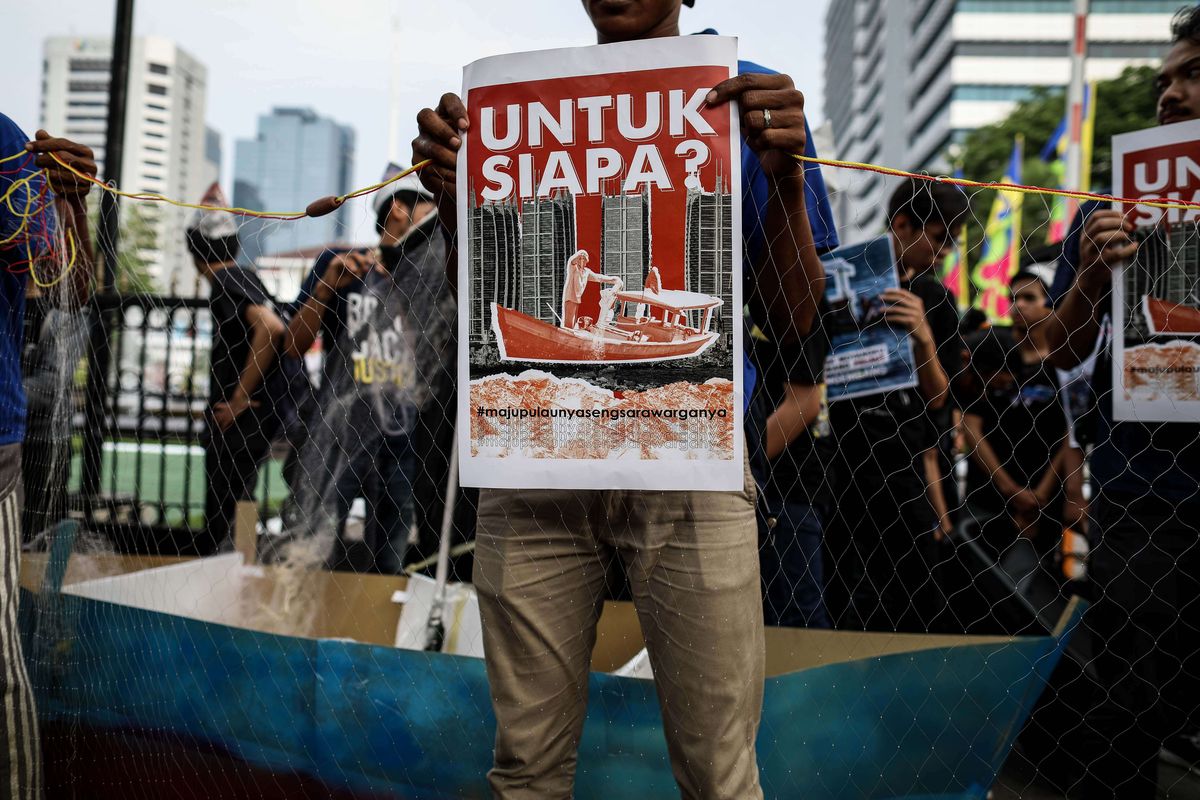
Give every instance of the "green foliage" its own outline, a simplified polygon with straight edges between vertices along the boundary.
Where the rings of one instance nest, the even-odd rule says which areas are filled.
[[[121,204],[121,221],[118,245],[116,288],[120,294],[143,294],[154,293],[156,288],[149,270],[150,259],[148,255],[158,249],[157,234],[143,207],[136,203],[126,201]],[[89,227],[93,243],[99,245],[98,225],[100,204],[98,198],[88,204]],[[98,262],[97,273],[102,269]]]
[[[1057,183],[1049,165],[1040,159],[1039,153],[1050,138],[1065,113],[1065,97],[1062,89],[1038,88],[1030,99],[1020,102],[1005,120],[972,131],[965,140],[958,160],[966,178],[981,181],[1001,180],[1006,170],[1015,137],[1023,133],[1025,141],[1022,184],[1055,187]],[[1095,126],[1091,187],[1093,191],[1107,191],[1111,184],[1111,140],[1113,135],[1154,126],[1156,119],[1156,96],[1153,89],[1154,67],[1142,66],[1128,68],[1113,80],[1097,82]],[[1026,194],[1022,214],[1022,238],[1028,248],[1037,248],[1045,242],[1051,197]],[[995,196],[994,191],[973,191],[971,198],[971,213],[967,233],[973,263],[979,256],[982,233]]]

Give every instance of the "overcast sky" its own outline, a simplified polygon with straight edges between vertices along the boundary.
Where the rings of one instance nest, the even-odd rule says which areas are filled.
[[[254,136],[257,116],[277,105],[304,105],[356,130],[354,187],[376,182],[387,163],[389,80],[393,18],[399,19],[400,156],[409,161],[417,109],[435,103],[442,92],[460,90],[462,66],[484,55],[595,43],[593,32],[579,0],[174,0],[135,0],[135,34],[168,36],[208,68],[207,122],[221,134],[223,149],[222,186],[231,192],[234,140]],[[698,0],[696,9],[683,8],[682,27],[685,32],[710,28],[739,37],[741,56],[790,74],[807,98],[806,107],[814,127],[824,118],[822,105],[823,21],[828,0]],[[9,35],[0,51],[0,68],[7,77],[1,109],[30,133],[38,125],[43,41],[54,35],[112,36],[114,4],[105,0],[56,0],[52,3],[13,3],[5,15]]]

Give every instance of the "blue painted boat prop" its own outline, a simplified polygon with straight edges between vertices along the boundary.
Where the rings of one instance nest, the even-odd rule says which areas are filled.
[[[105,729],[140,730],[216,746],[260,768],[314,776],[333,786],[410,798],[486,798],[494,728],[483,662],[479,658],[396,648],[403,615],[392,594],[407,589],[402,578],[319,572],[304,576],[299,593],[278,569],[242,566],[240,555],[188,561],[114,556],[71,559],[69,567],[27,555],[22,575],[21,630],[43,719]],[[1083,611],[1075,603],[1051,636],[1015,638],[925,636],[769,629],[764,712],[758,742],[762,781],[767,798],[984,798]],[[578,764],[577,798],[676,798],[652,681],[609,673],[635,656],[643,645],[629,604],[607,603],[590,674],[589,709]],[[448,629],[448,647],[470,647],[462,642]]]

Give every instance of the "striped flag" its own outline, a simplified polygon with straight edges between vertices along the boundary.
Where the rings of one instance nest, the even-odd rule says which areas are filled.
[[[985,312],[991,324],[1007,324],[1010,304],[1009,283],[1019,264],[1022,194],[1017,191],[998,191],[985,229],[982,254],[974,272],[974,284],[979,293],[975,305]],[[1023,138],[1018,136],[1014,144],[1008,169],[1003,179],[1007,184],[1021,182]]]
[[[1069,143],[1069,120],[1066,114],[1040,154],[1042,160],[1050,164],[1056,179],[1057,188],[1089,192],[1094,138],[1095,106],[1091,99],[1095,93],[1095,83],[1090,83],[1084,87],[1083,114],[1081,137],[1082,169],[1079,187],[1066,187],[1066,155]],[[1047,233],[1047,243],[1052,244],[1064,240],[1070,220],[1066,218],[1072,204],[1068,198],[1059,196],[1053,198]]]
[[[970,308],[970,286],[967,259],[966,229],[963,225],[963,231],[953,252],[947,255],[941,269],[940,278],[943,284],[956,300],[956,304],[960,312],[965,311]],[[963,178],[962,169],[957,169],[954,174],[954,178]]]

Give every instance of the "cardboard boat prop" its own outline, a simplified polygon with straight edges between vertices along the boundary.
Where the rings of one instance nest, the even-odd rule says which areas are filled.
[[[581,317],[570,328],[552,324],[516,310],[491,303],[492,324],[501,359],[532,362],[623,363],[648,362],[686,358],[698,355],[715,342],[719,335],[710,329],[714,313],[723,303],[722,298],[693,292],[647,288],[641,291],[616,291],[614,305],[619,306],[610,320]]]
[[[1143,312],[1151,335],[1173,334],[1200,335],[1200,309],[1193,306],[1171,302],[1148,295],[1143,295]]]
[[[94,733],[88,758],[109,764],[113,782],[89,784],[88,797],[125,797],[157,780],[166,789],[173,759],[129,758],[104,750],[138,732],[183,748],[210,748],[271,775],[276,787],[303,775],[356,797],[485,798],[495,725],[479,643],[477,612],[471,587],[456,587],[447,595],[442,653],[404,649],[421,640],[434,590],[429,579],[309,572],[298,582],[281,568],[246,565],[238,553],[191,560],[109,555],[67,558],[27,554],[22,573],[21,634],[44,728]],[[1082,613],[1073,606],[1049,637],[996,638],[767,629],[767,685],[757,753],[766,797],[776,798],[984,798]],[[653,682],[647,679],[637,617],[628,603],[607,602],[601,619],[589,683],[589,708],[579,756],[576,798],[676,798]],[[65,763],[78,764],[81,754],[72,751]]]

